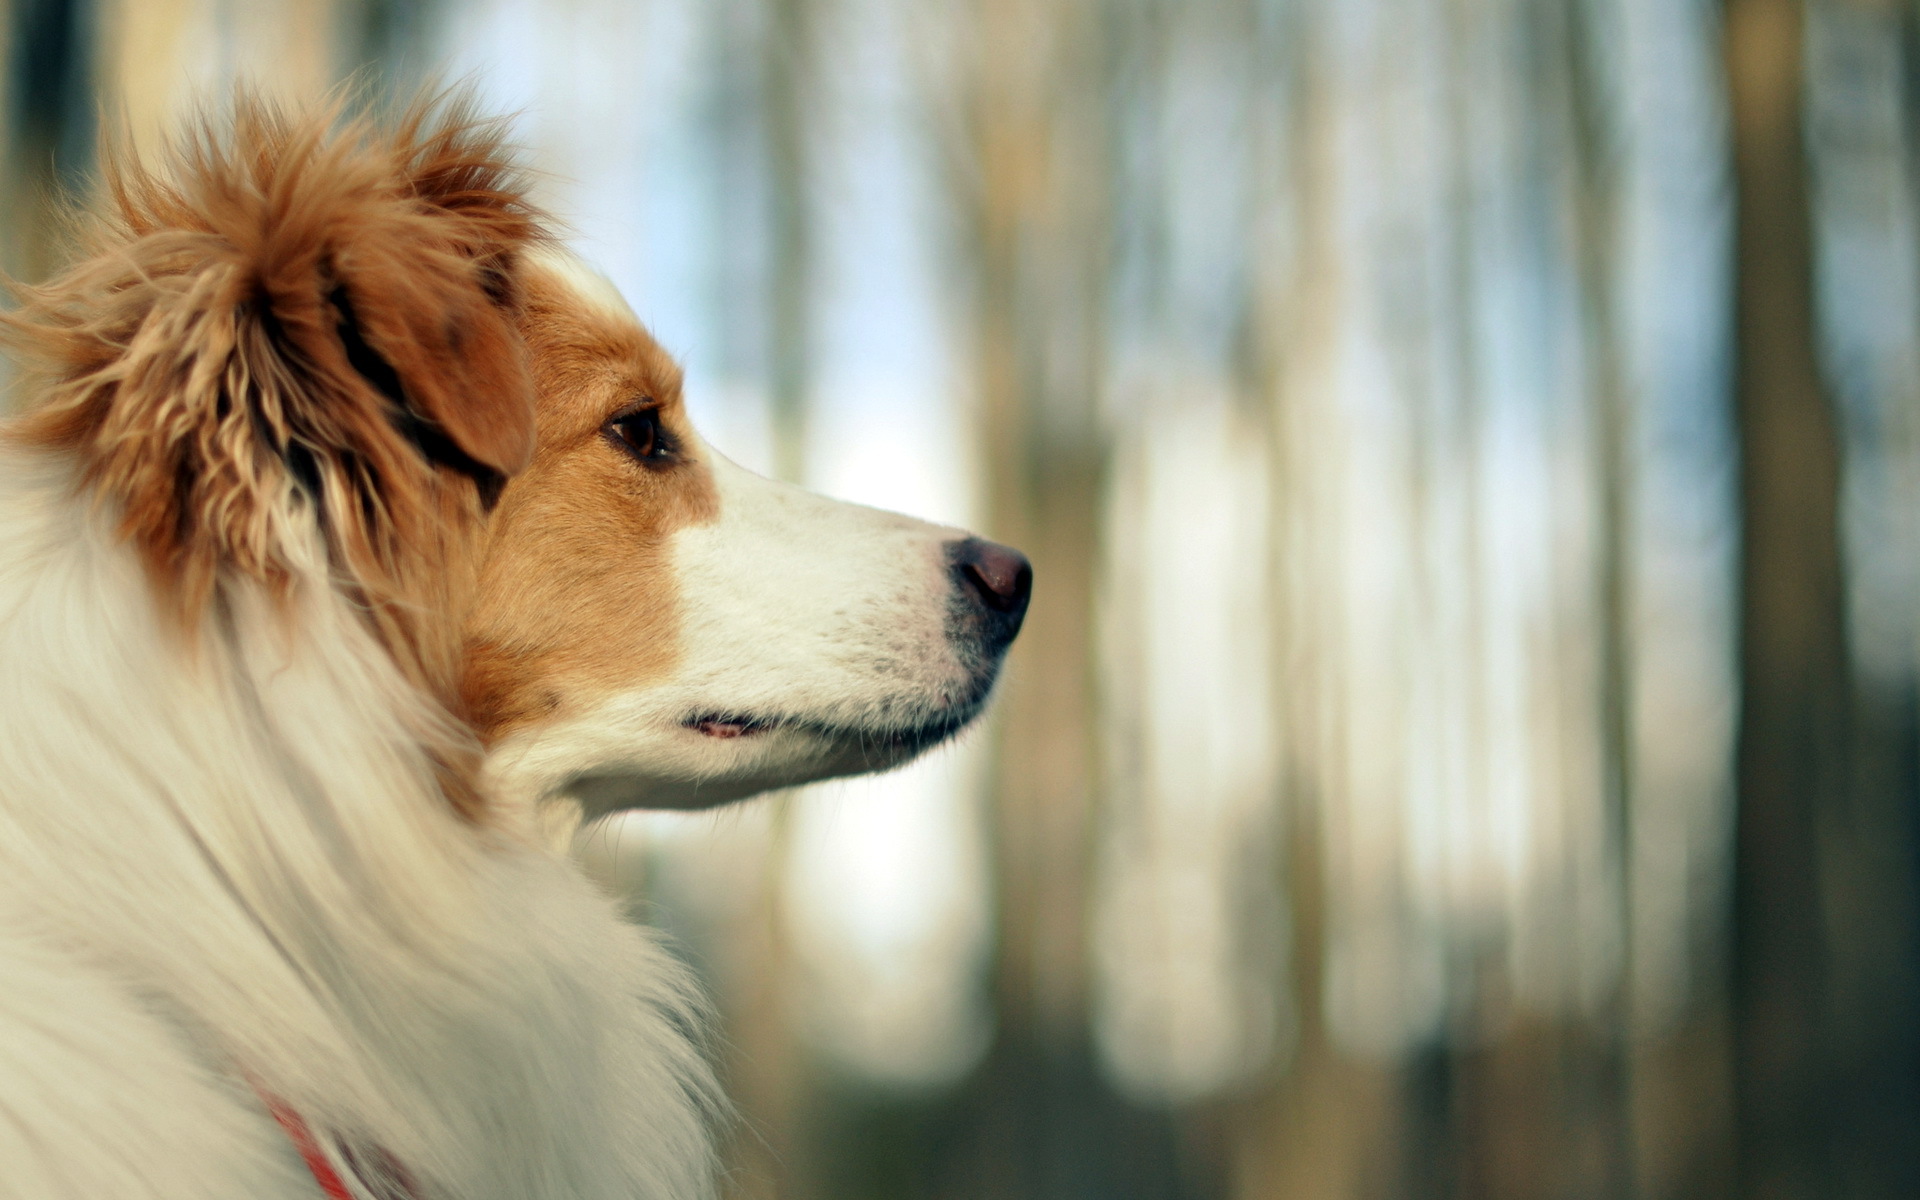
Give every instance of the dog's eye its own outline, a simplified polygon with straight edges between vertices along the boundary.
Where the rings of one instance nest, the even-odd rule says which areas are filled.
[[[672,459],[674,450],[670,437],[661,427],[658,410],[652,406],[622,413],[609,420],[606,427],[607,434],[620,447],[644,465],[657,466],[663,465]]]

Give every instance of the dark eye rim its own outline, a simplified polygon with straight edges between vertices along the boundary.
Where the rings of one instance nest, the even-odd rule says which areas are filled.
[[[653,469],[664,469],[679,461],[679,448],[676,440],[660,421],[660,407],[656,401],[648,398],[627,406],[608,419],[602,427],[603,436],[623,453],[641,465]],[[644,429],[645,438],[635,437],[636,425]]]

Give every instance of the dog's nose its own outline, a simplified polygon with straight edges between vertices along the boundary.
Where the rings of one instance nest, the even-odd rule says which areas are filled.
[[[978,538],[967,538],[952,544],[949,557],[963,590],[972,594],[1006,626],[1004,637],[1010,639],[1017,632],[1029,602],[1032,583],[1032,569],[1029,560],[1016,549]]]

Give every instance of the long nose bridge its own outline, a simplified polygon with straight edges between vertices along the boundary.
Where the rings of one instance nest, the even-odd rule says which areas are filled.
[[[759,474],[709,451],[723,511],[731,506],[745,522],[759,526],[758,532],[791,541],[794,549],[807,549],[817,553],[832,553],[836,541],[843,540],[867,554],[881,554],[905,563],[904,554],[916,563],[924,552],[933,568],[938,569],[940,546],[969,538],[965,531],[900,512],[834,496]]]
[[[723,510],[731,508],[736,519],[764,526],[768,532],[777,531],[786,536],[804,537],[832,526],[845,526],[849,516],[869,510],[859,505],[820,493],[801,485],[776,479],[739,465],[703,444],[703,452],[708,459]]]

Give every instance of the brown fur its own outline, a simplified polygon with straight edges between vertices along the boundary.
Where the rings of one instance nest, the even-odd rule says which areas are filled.
[[[289,120],[261,100],[241,98],[229,130],[204,124],[156,171],[114,155],[105,170],[107,208],[80,263],[45,285],[21,291],[21,304],[0,330],[41,377],[42,398],[11,436],[78,456],[85,485],[112,508],[182,628],[195,628],[228,572],[284,588],[292,572],[280,525],[288,513],[317,511],[338,583],[361,601],[377,634],[414,682],[450,706],[458,705],[461,621],[471,600],[488,507],[503,482],[533,458],[533,389],[519,324],[521,252],[544,235],[493,123],[475,121],[465,103],[420,104],[388,130],[365,121]],[[475,804],[468,763],[448,766],[455,803]]]
[[[684,412],[680,369],[638,324],[584,306],[561,279],[530,269],[522,324],[534,366],[538,421],[537,447],[532,465],[508,485],[498,508],[483,574],[483,592],[470,620],[465,705],[484,738],[492,740],[531,720],[551,716],[668,670],[676,660],[677,599],[663,553],[673,530],[713,519],[718,510],[712,480]],[[609,441],[603,431],[607,420],[644,398],[658,405],[663,425],[685,450],[680,462],[659,471],[643,467]]]
[[[118,158],[108,168],[109,209],[79,265],[23,297],[0,330],[43,375],[40,401],[10,436],[77,456],[85,485],[113,509],[182,629],[194,629],[230,573],[284,588],[293,573],[279,524],[295,513],[317,514],[337,578],[408,675],[487,740],[671,669],[679,610],[663,553],[673,530],[714,518],[718,501],[682,404],[679,367],[635,322],[585,303],[556,272],[529,265],[523,251],[544,236],[491,125],[475,122],[462,105],[417,109],[388,132],[358,121],[329,133],[327,119],[293,123],[259,101],[244,99],[224,136],[205,125],[157,172]],[[606,437],[606,422],[638,401],[652,402],[684,453],[667,468],[643,467]],[[452,744],[441,748],[449,797],[464,813],[479,816],[476,751]]]

